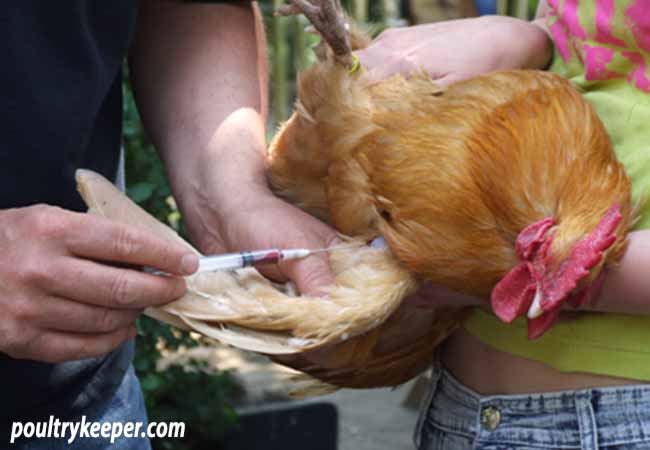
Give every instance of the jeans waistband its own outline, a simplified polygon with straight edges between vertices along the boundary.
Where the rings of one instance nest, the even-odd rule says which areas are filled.
[[[426,415],[422,419],[445,431],[462,435],[482,444],[496,443],[518,445],[531,445],[570,448],[596,448],[600,446],[628,444],[638,442],[650,441],[650,385],[636,385],[534,394],[481,396],[464,386],[447,371],[436,364],[432,373],[432,391],[429,397]]]

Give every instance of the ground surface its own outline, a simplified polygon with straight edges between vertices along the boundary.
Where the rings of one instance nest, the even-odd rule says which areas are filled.
[[[411,437],[417,418],[417,410],[406,408],[400,405],[410,389],[410,384],[393,390],[389,389],[358,390],[345,390],[323,397],[337,405],[339,413],[339,450],[414,450]]]
[[[330,402],[336,405],[339,416],[339,446],[337,450],[413,450],[412,434],[417,418],[417,409],[403,406],[404,401],[411,389],[413,381],[395,389],[343,390],[313,400]],[[287,393],[291,385],[289,372],[281,367],[270,362],[264,357],[223,346],[198,347],[169,354],[162,361],[158,369],[164,370],[167,364],[182,364],[189,358],[206,361],[210,367],[221,370],[230,370],[242,386],[246,394],[241,406],[247,408],[278,402],[295,401],[289,399]]]

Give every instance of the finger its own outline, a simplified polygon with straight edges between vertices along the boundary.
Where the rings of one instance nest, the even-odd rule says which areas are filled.
[[[20,358],[26,358],[53,363],[59,363],[65,361],[77,360],[105,355],[116,348],[124,342],[136,336],[135,325],[104,334],[76,334],[53,331],[45,331],[37,336],[17,355],[11,355]]]
[[[110,266],[92,261],[75,258],[66,258],[59,261],[57,265],[51,269],[51,277],[48,284],[48,292],[57,296],[87,304],[116,309],[143,309],[147,307],[165,304],[181,297],[186,291],[185,281],[181,278],[152,275],[138,270]]]
[[[324,296],[327,292],[327,288],[335,283],[335,277],[331,269],[327,253],[321,253],[302,259],[283,262],[278,265],[259,266],[258,269],[264,276],[278,282],[285,282],[291,279],[302,294],[313,296]],[[335,236],[328,245],[324,246],[325,248],[340,244],[342,241]],[[305,248],[314,248],[307,245]]]
[[[303,294],[315,296],[323,296],[326,292],[326,287],[335,283],[335,279],[330,267],[328,258],[324,255],[313,255],[302,261],[295,261],[285,262],[280,265],[267,265],[257,267],[258,271],[267,278],[277,282],[286,282],[290,280],[294,281],[299,291]],[[313,258],[318,258],[316,264],[313,263]]]
[[[198,267],[198,257],[188,246],[178,242],[174,242],[159,238],[146,231],[122,224],[100,217],[82,214],[82,218],[74,223],[65,238],[65,243],[69,251],[76,256],[103,261],[152,267],[176,275],[188,275],[195,272]]]
[[[143,310],[136,309],[112,309],[80,303],[61,298],[50,298],[40,304],[40,313],[36,321],[41,328],[56,331],[65,331],[83,333],[109,333],[133,325]]]
[[[281,269],[276,265],[264,265],[256,267],[259,272],[267,278],[277,282],[287,282],[289,279],[289,277],[283,273]]]
[[[329,262],[329,258],[327,253],[320,253],[300,260],[288,261],[281,264],[280,267],[283,273],[287,275],[296,285],[299,291],[304,294],[314,296],[321,296],[327,293],[327,288],[335,284],[335,277],[331,269]],[[327,247],[334,245],[340,240],[334,239]]]

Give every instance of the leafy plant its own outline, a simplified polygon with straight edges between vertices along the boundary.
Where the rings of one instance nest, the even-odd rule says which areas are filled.
[[[207,368],[204,361],[191,360],[183,366],[173,365],[162,371],[157,371],[156,367],[160,354],[159,347],[163,344],[168,348],[176,348],[181,345],[188,347],[196,345],[196,341],[187,334],[148,318],[142,318],[139,323],[140,334],[134,365],[139,376],[150,421],[163,422],[183,421],[186,426],[184,439],[174,438],[156,439],[151,442],[155,450],[185,450],[216,449],[227,431],[236,425],[237,416],[230,403],[239,390],[228,372],[215,373]]]

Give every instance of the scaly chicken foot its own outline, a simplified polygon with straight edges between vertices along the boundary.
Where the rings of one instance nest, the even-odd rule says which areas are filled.
[[[349,69],[354,66],[354,62],[348,36],[347,26],[339,0],[289,0],[289,3],[282,6],[275,13],[284,16],[293,15],[301,13],[305,15],[332,50],[337,61],[344,66]]]

